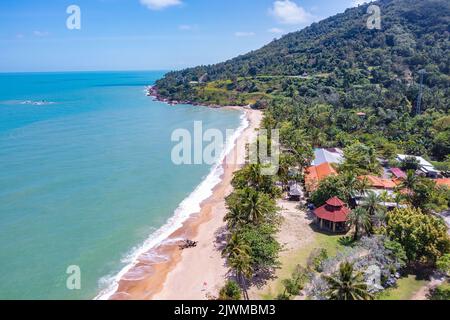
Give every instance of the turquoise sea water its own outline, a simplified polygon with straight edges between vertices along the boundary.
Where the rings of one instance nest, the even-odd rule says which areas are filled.
[[[172,131],[178,128],[193,129],[193,121],[202,120],[204,128],[235,129],[241,124],[239,111],[219,110],[184,105],[173,107],[154,101],[144,94],[145,87],[162,76],[162,72],[101,72],[95,73],[54,73],[0,74],[0,299],[92,299],[108,284],[108,277],[116,275],[128,262],[126,258],[155,231],[161,228],[174,213],[178,206],[208,174],[211,168],[207,165],[177,166],[171,163],[171,149],[176,144],[170,140]],[[66,268],[75,264],[81,268],[81,290],[68,290]]]

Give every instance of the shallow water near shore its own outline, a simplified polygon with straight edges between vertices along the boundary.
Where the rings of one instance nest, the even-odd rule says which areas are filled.
[[[235,110],[215,109],[185,105],[172,107],[145,96],[144,88],[162,76],[162,72],[88,72],[82,73],[54,73],[0,74],[0,299],[92,299],[109,284],[110,280],[128,264],[142,246],[158,240],[157,235],[163,235],[161,229],[174,214],[182,201],[187,198],[210,172],[211,165],[175,166],[170,159],[172,146],[171,133],[178,128],[193,130],[193,121],[203,121],[203,128],[236,129],[241,125],[241,113]],[[78,265],[81,271],[81,290],[67,290],[67,267],[71,265]],[[186,207],[199,205],[194,197],[185,201]]]

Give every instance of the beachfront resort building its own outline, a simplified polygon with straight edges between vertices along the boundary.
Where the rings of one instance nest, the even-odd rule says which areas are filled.
[[[370,193],[373,193],[379,197],[382,198],[394,199],[395,197],[394,189],[401,183],[400,179],[393,180],[369,175],[359,177],[359,179],[365,179],[368,181],[370,188],[364,192],[356,194],[353,199],[356,205],[362,205],[368,197]],[[383,201],[379,204],[390,210],[397,208],[404,208],[405,206],[395,202]]]
[[[393,190],[397,185],[393,180],[374,176],[372,175],[367,175],[359,177],[359,179],[366,179],[369,184],[371,188],[376,189],[389,190]]]
[[[331,175],[337,175],[337,171],[332,167],[331,163],[325,162],[319,165],[315,166],[308,167],[305,171],[305,188],[308,193],[314,192],[317,188],[320,182],[326,178]]]
[[[343,201],[336,197],[333,197],[327,201],[323,206],[318,208],[314,210],[315,219],[317,224],[321,230],[326,229],[335,233],[340,232],[347,232],[347,222],[348,216],[351,211],[346,205]]]
[[[406,179],[407,176],[405,172],[399,168],[390,168],[389,170],[394,178],[397,179],[402,180]]]
[[[314,151],[314,159],[311,164],[312,166],[316,166],[320,165],[324,163],[329,163],[338,164],[342,163],[344,159],[344,155],[342,150],[338,148],[316,148]]]
[[[419,164],[419,170],[423,173],[428,177],[433,178],[437,178],[439,174],[439,171],[435,169],[433,165],[429,162],[423,158],[418,156],[404,155],[400,154],[398,155],[397,156],[397,160],[401,162],[408,158],[412,158],[416,159]]]

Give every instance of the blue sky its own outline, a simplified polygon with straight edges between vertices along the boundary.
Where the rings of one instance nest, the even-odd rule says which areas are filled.
[[[301,29],[315,21],[331,16],[364,1],[354,0],[151,0],[1,0],[0,5],[0,72],[104,70],[166,70],[219,62],[258,48],[284,33]],[[81,11],[81,30],[70,30],[65,26],[69,15],[65,10],[71,5],[77,5]]]

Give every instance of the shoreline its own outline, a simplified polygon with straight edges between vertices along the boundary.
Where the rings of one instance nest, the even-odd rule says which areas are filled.
[[[220,244],[217,240],[217,232],[226,225],[222,220],[226,213],[225,198],[232,191],[231,182],[234,172],[240,168],[245,162],[245,151],[247,143],[251,142],[255,139],[262,117],[262,111],[230,106],[225,108],[244,110],[244,114],[248,124],[234,140],[232,148],[225,153],[225,158],[218,166],[222,169],[222,173],[217,184],[212,188],[212,195],[200,203],[200,212],[192,214],[173,232],[160,243],[149,250],[140,253],[135,263],[118,275],[116,289],[108,294],[99,294],[96,299],[124,300],[177,299],[201,300],[216,295],[221,286],[225,282],[228,269],[224,260],[221,256]],[[180,242],[184,239],[190,239],[198,242],[198,247],[184,250],[179,249]]]
[[[168,104],[168,105],[173,106],[184,104],[196,106],[201,106],[211,108],[238,109],[240,110],[244,108],[249,108],[250,106],[251,105],[231,106],[215,105],[213,104],[201,103],[194,101],[187,100],[185,101],[172,100],[164,97],[159,94],[157,88],[154,84],[153,86],[148,86],[146,89],[146,95],[149,97],[154,99],[154,101],[157,101]]]

